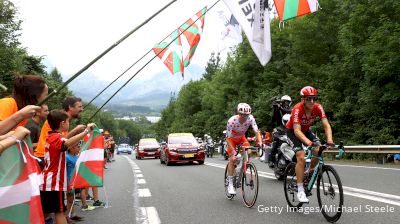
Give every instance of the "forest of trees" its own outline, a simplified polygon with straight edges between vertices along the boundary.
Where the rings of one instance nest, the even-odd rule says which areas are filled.
[[[271,22],[272,52],[272,59],[265,67],[261,66],[247,41],[240,43],[223,65],[216,53],[210,57],[203,80],[193,81],[184,86],[177,97],[171,99],[167,108],[162,111],[162,118],[155,128],[159,138],[171,132],[191,132],[198,136],[208,133],[214,136],[221,136],[227,121],[235,112],[236,106],[239,102],[246,102],[251,105],[258,124],[263,131],[273,129],[271,119],[272,113],[271,98],[275,96],[290,95],[296,104],[300,99],[299,92],[302,87],[309,85],[316,87],[319,92],[319,101],[329,116],[336,142],[343,141],[347,144],[400,144],[399,132],[400,112],[398,108],[400,97],[400,1],[396,0],[377,1],[365,0],[320,0],[321,11],[285,22],[284,28],[280,31],[278,19]],[[324,132],[319,122],[313,128],[319,134]]]

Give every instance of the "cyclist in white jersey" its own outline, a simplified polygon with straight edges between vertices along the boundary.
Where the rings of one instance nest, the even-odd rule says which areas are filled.
[[[261,135],[258,129],[255,119],[251,114],[251,108],[248,104],[244,103],[239,103],[237,107],[237,115],[232,116],[228,121],[226,131],[227,129],[226,138],[228,146],[228,150],[227,151],[229,156],[228,167],[228,179],[229,183],[228,188],[228,194],[236,194],[235,188],[233,185],[234,161],[238,159],[235,155],[235,150],[237,145],[242,144],[242,146],[250,146],[250,145],[245,136],[245,132],[246,133],[250,125],[252,126],[253,130],[256,135],[256,142],[257,146],[260,146],[262,141],[261,139]]]

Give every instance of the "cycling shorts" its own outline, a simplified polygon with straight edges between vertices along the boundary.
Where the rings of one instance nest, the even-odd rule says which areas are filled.
[[[245,136],[243,134],[241,137],[237,138],[226,138],[226,139],[228,143],[228,149],[227,151],[229,156],[231,156],[235,155],[236,151],[236,149],[237,145],[242,144],[242,146],[250,146],[250,145]],[[231,143],[234,147],[233,149],[231,148],[229,143]]]
[[[295,153],[297,153],[297,151],[303,150],[302,145],[303,143],[295,136],[294,131],[293,129],[290,129],[287,131],[288,143],[292,148]],[[320,143],[320,139],[310,130],[309,130],[303,134],[307,137],[307,138],[313,142],[318,143]]]

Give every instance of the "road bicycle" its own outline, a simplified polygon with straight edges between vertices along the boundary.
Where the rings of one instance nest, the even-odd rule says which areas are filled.
[[[254,163],[249,161],[248,149],[251,149],[252,152],[256,152],[260,147],[247,146],[243,146],[239,145],[236,149],[236,155],[240,153],[241,157],[238,158],[238,164],[235,164],[233,184],[236,189],[241,188],[243,201],[246,207],[251,208],[255,203],[257,199],[258,193],[259,184],[258,173],[256,167]],[[228,176],[228,163],[225,170],[224,183],[225,191],[227,199],[233,199],[235,195],[229,194],[228,191],[228,183],[229,185]],[[242,150],[239,149],[242,148]]]
[[[312,154],[314,147],[311,146],[307,148],[306,165],[303,181],[303,184],[305,191],[307,197],[311,196],[315,181],[316,183],[317,198],[318,200],[319,208],[326,220],[332,223],[338,221],[341,216],[342,212],[343,201],[344,201],[342,184],[339,176],[336,170],[332,166],[324,164],[324,159],[322,155],[323,151],[327,149],[328,145],[322,145],[319,149],[317,157]],[[290,207],[299,208],[304,204],[298,201],[297,196],[297,181],[295,169],[297,163],[293,162],[287,166],[284,175],[284,189],[286,201]],[[310,170],[310,163],[312,158],[317,158],[318,162],[315,167],[314,171]],[[340,150],[344,150],[343,143],[335,146]]]

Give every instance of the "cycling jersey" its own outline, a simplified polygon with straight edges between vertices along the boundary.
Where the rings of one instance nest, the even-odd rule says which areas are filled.
[[[239,120],[239,115],[235,115],[231,117],[228,121],[226,130],[227,130],[226,136],[228,137],[226,138],[239,138],[243,136],[246,132],[251,124],[252,127],[254,132],[257,133],[258,131],[258,127],[256,123],[255,118],[250,114],[242,125]]]
[[[300,102],[293,107],[290,120],[289,121],[285,126],[289,129],[293,129],[294,124],[295,125],[301,125],[301,130],[304,134],[305,133],[309,130],[310,126],[314,124],[314,121],[317,116],[322,120],[327,118],[327,117],[322,106],[322,105],[316,103],[314,104],[312,109],[311,114],[309,117],[306,115],[304,106],[302,102]]]

